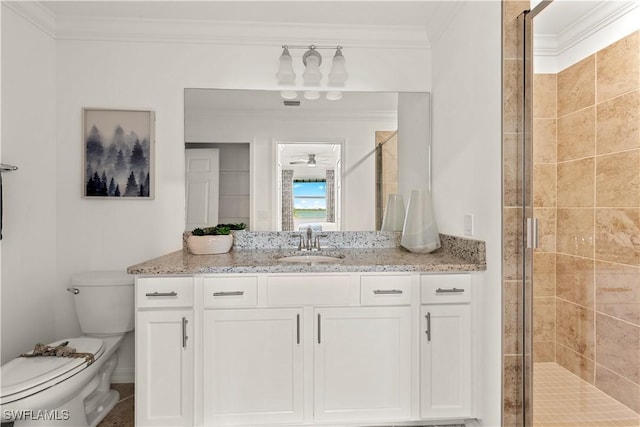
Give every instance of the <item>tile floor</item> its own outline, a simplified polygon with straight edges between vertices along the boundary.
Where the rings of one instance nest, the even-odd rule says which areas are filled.
[[[112,384],[111,388],[117,390],[120,394],[120,400],[116,405],[98,425],[97,427],[134,427],[134,383],[127,383],[125,384]]]
[[[129,383],[127,384],[112,384],[112,388],[118,390],[120,394],[120,400],[105,418],[99,423],[97,427],[134,427],[134,384]],[[449,425],[444,427],[465,427],[460,425]],[[436,426],[421,426],[424,427],[438,427]]]
[[[640,427],[640,415],[555,363],[535,363],[534,368],[533,391],[533,427],[584,427],[589,426],[606,427],[610,426],[625,427]]]
[[[534,367],[534,405],[533,409],[534,419],[534,427],[585,427],[589,426],[602,427],[640,427],[640,415],[620,403],[555,363],[537,363]],[[112,387],[120,392],[120,401],[105,418],[99,423],[97,427],[134,427],[134,384],[113,384]]]

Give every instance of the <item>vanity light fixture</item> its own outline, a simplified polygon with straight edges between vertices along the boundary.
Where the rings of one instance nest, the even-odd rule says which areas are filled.
[[[348,77],[345,64],[345,58],[342,52],[343,46],[317,46],[313,45],[303,46],[298,46],[282,45],[283,50],[279,60],[279,68],[276,76],[280,85],[287,86],[291,86],[295,85],[296,76],[294,71],[290,49],[305,49],[302,59],[305,69],[303,76],[305,89],[302,95],[307,99],[312,100],[319,99],[321,95],[315,87],[320,85],[323,75],[320,67],[322,63],[322,56],[318,50],[323,49],[335,50],[331,69],[328,75],[328,85],[334,87],[343,87]],[[294,89],[285,89],[281,91],[281,97],[285,99],[293,99],[297,98],[298,94]],[[338,100],[342,98],[342,92],[338,90],[331,90],[326,92],[326,98],[329,100]]]

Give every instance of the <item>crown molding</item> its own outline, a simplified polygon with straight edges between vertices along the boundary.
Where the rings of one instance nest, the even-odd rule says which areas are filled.
[[[116,18],[92,17],[57,17],[56,22],[56,38],[63,40],[121,41],[221,44],[228,45],[251,45],[310,44],[310,41],[318,45],[339,43],[351,47],[429,49],[429,44],[426,28],[421,26],[386,26],[278,23],[250,22],[233,22],[201,20]]]
[[[320,45],[337,43],[351,47],[403,49],[429,49],[430,45],[426,27],[420,26],[316,24],[301,24],[286,22],[273,23],[269,22],[227,21],[181,19],[117,18],[91,16],[57,16],[40,1],[2,1],[2,5],[9,8],[55,39],[62,40],[141,42],[239,45],[270,46],[276,44],[313,44]]]
[[[446,32],[450,27],[453,20],[460,12],[463,9],[464,3],[463,1],[454,1],[450,2],[440,2],[437,9],[437,18],[430,18],[429,29],[430,27],[429,36],[429,43],[432,45],[436,43]]]
[[[53,38],[56,38],[56,22],[55,15],[39,1],[2,1],[2,6],[6,7],[26,20],[46,34]]]
[[[629,14],[635,12],[638,7],[638,1],[616,1],[606,2],[570,25],[557,35],[551,34],[534,34],[534,56],[545,57],[553,56],[557,57],[570,50],[582,42],[587,40],[594,35]]]
[[[558,35],[558,54],[562,53],[570,49],[582,41],[587,39],[602,29],[613,23],[625,15],[638,7],[638,2],[633,0],[631,1],[619,2],[615,1],[602,3],[602,5],[568,27]]]

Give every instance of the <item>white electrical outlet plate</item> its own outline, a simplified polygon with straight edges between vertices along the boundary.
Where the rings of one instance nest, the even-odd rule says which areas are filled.
[[[473,215],[474,214],[465,214],[464,217],[464,235],[469,236],[473,236],[474,232]]]

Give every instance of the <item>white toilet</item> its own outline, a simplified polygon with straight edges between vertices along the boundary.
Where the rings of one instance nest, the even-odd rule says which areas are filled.
[[[64,339],[48,344],[55,346],[65,341],[78,352],[93,353],[95,361],[90,366],[84,358],[54,357],[17,357],[0,367],[1,388],[0,413],[2,423],[11,423],[15,426],[96,426],[119,400],[118,392],[110,389],[110,380],[117,361],[117,351],[126,332],[134,330],[134,277],[119,271],[91,271],[74,276],[68,289],[74,296],[75,307],[83,336],[76,338]]]

